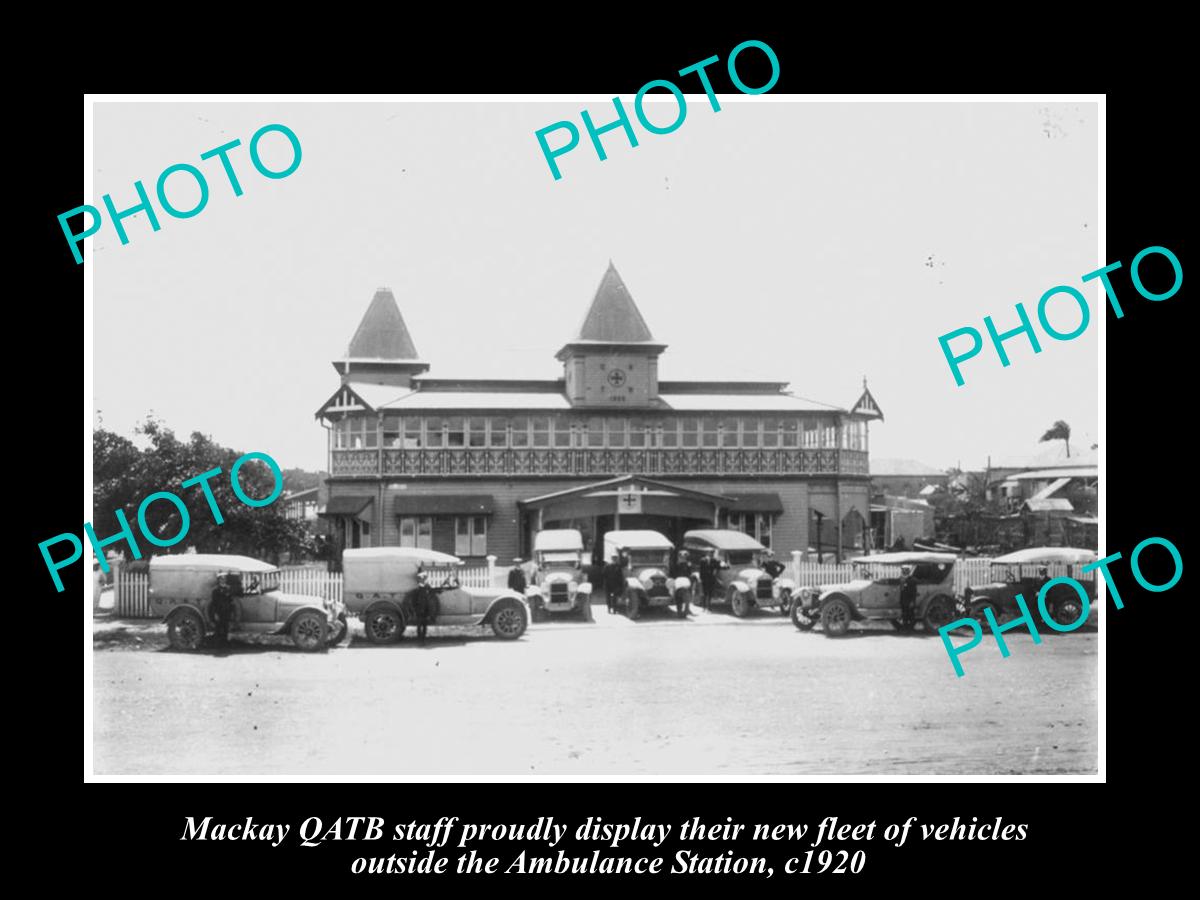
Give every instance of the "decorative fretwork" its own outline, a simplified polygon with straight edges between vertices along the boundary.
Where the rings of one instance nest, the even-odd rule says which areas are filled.
[[[377,450],[333,450],[333,474],[340,476],[410,475],[423,476],[497,476],[524,475],[606,477],[622,474],[658,475],[737,476],[840,474],[862,476],[868,475],[868,456],[866,451],[787,448],[737,449],[699,448],[633,448],[600,450],[565,448],[469,448],[407,449],[387,448],[381,453]]]

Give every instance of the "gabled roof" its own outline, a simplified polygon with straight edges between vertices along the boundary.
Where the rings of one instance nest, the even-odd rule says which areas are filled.
[[[851,413],[870,418],[876,418],[883,420],[884,416],[880,408],[867,387],[866,378],[863,378],[863,393],[851,409]]]
[[[611,260],[577,334],[572,343],[583,341],[611,343],[654,343],[654,338]]]
[[[401,315],[393,293],[388,288],[378,288],[351,341],[346,356],[353,360],[418,361],[419,357],[412,339]]]

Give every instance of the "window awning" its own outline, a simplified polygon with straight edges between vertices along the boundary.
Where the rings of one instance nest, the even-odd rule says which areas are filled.
[[[723,504],[724,508],[731,512],[783,513],[783,505],[780,496],[776,493],[746,493],[733,497],[727,498],[727,502]]]
[[[352,516],[361,518],[364,511],[368,509],[373,502],[373,498],[367,497],[352,497],[342,496],[340,497],[331,497],[324,511],[318,513],[319,516],[329,517],[336,516]]]
[[[493,511],[493,499],[491,495],[406,495],[402,493],[395,497],[395,508],[398,515],[491,515]]]

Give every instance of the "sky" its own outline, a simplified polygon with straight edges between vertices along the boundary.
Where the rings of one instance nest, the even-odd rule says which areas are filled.
[[[125,220],[130,243],[122,246],[108,219],[90,243],[94,282],[94,406],[104,427],[127,435],[151,411],[183,437],[197,430],[236,450],[267,452],[284,467],[324,468],[327,436],[313,414],[340,384],[330,362],[342,356],[377,287],[391,288],[431,377],[556,378],[562,374],[554,353],[574,335],[611,258],[656,338],[669,346],[660,360],[661,379],[781,380],[801,396],[849,408],[867,382],[886,419],[870,425],[871,455],[982,469],[987,460],[1037,453],[1039,436],[1058,418],[1071,423],[1073,452],[1097,441],[1099,287],[1080,278],[1104,264],[1098,244],[1097,113],[1093,103],[812,103],[780,97],[721,97],[720,113],[702,95],[688,97],[688,115],[671,135],[650,135],[633,120],[640,145],[632,149],[620,130],[603,135],[608,160],[597,159],[578,115],[586,107],[598,125],[613,119],[611,99],[595,98],[541,102],[97,102],[94,114],[94,206],[109,192],[118,210],[135,205],[138,178],[152,196],[159,173],[176,162],[195,165],[208,177],[209,204],[191,219],[171,219],[155,204],[162,230],[153,233],[143,213]],[[1017,326],[1018,301],[1035,321],[1038,298],[1057,284],[1076,287],[1089,299],[1093,323],[1078,339],[1060,343],[1040,333],[1040,355],[1020,336],[1005,343],[1012,363],[1004,369],[990,347],[963,366],[965,385],[956,386],[937,337],[992,315],[1000,331]],[[272,181],[256,173],[247,154],[251,134],[268,123],[285,123],[300,139],[303,159],[293,175]],[[558,159],[563,178],[554,181],[533,134],[558,120],[572,120],[583,132],[580,147]],[[243,144],[229,154],[245,193],[235,198],[218,162],[199,155],[237,137]],[[260,144],[265,165],[280,170],[291,160],[287,140],[273,133]],[[167,195],[179,209],[193,206],[199,191],[186,175],[172,175]],[[1060,298],[1050,306],[1050,323],[1067,332],[1080,322],[1075,305]],[[669,123],[676,107],[647,103],[652,121]]]

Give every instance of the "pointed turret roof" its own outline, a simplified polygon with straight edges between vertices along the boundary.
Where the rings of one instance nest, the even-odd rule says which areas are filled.
[[[654,339],[647,325],[611,260],[603,277],[576,337],[573,342],[584,341],[628,344],[633,343],[654,343]]]
[[[412,339],[399,310],[395,297],[389,288],[380,288],[376,292],[349,345],[347,358],[354,360],[416,361],[419,357]]]

